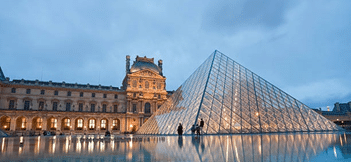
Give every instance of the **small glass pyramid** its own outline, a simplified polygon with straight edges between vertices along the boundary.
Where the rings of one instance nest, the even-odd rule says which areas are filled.
[[[342,130],[338,126],[309,108],[305,105],[246,68],[220,52],[216,50],[176,91],[161,107],[157,112],[153,114],[145,124],[138,130],[137,134],[177,134],[177,127],[180,122],[183,126],[184,134],[191,134],[190,130],[193,125],[198,123],[202,118],[205,122],[202,132],[206,134],[224,134],[247,133],[289,132],[320,131],[331,131]]]

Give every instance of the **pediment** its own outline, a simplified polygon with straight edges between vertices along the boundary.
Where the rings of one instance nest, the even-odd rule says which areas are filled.
[[[162,77],[162,76],[155,72],[147,69],[142,70],[128,75],[133,76],[134,76],[141,77],[139,76],[146,77]]]

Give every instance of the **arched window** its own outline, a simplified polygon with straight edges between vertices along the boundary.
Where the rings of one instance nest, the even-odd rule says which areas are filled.
[[[89,129],[91,130],[95,130],[95,119],[90,119],[89,122]]]
[[[148,89],[149,89],[149,82],[147,81],[145,81],[145,88]]]
[[[106,130],[107,128],[107,120],[106,119],[102,119],[100,123],[101,123],[100,126],[101,130]]]
[[[77,119],[76,122],[76,130],[82,130],[83,128],[83,119],[79,118],[81,119]]]
[[[150,103],[148,102],[146,103],[145,104],[145,111],[146,115],[147,113],[151,113],[150,107],[151,107]]]

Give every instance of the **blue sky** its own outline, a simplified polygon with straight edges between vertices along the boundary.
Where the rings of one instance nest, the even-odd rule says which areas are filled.
[[[277,2],[273,0],[211,1],[207,0],[197,1],[115,1],[66,1],[0,1],[0,64],[6,76],[15,79],[41,80],[46,81],[95,84],[120,86],[125,75],[125,56],[130,55],[133,59],[138,55],[162,59],[164,63],[164,74],[167,78],[167,90],[174,90],[216,49],[225,54],[299,100],[311,107],[321,107],[332,106],[336,102],[351,102],[351,63],[351,1],[347,0],[297,0]]]

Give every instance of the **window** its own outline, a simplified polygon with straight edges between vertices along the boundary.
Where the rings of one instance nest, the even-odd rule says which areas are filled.
[[[57,119],[53,118],[51,118],[51,122],[50,127],[52,129],[56,129],[57,127]]]
[[[21,129],[24,130],[26,129],[26,119],[23,117],[21,120]]]
[[[29,110],[30,106],[30,101],[25,101],[24,106],[24,110]]]
[[[107,94],[103,94],[103,98],[107,98]]]
[[[114,112],[117,113],[118,107],[118,105],[114,105]]]
[[[9,103],[9,109],[14,109],[15,105],[15,100],[10,100]]]
[[[95,104],[91,104],[91,112],[95,112]]]
[[[158,83],[157,85],[157,89],[161,89],[161,83]]]
[[[41,90],[40,94],[43,95],[45,94],[45,90]]]
[[[92,97],[95,97],[95,93],[92,93]]]
[[[36,129],[41,129],[42,127],[42,118],[37,118],[36,123]]]
[[[11,91],[11,93],[16,93],[16,88],[12,88]]]
[[[158,110],[161,106],[162,105],[158,105]]]
[[[137,110],[136,105],[136,104],[131,105],[134,106],[132,108],[132,112],[136,113]]]
[[[69,102],[67,102],[66,105],[66,111],[70,111],[71,107],[71,103]]]
[[[120,130],[120,123],[119,119],[114,119],[113,121],[113,125],[112,129],[115,130]]]
[[[83,127],[83,119],[78,119],[77,122],[77,127],[78,129],[82,129]]]
[[[148,102],[146,103],[145,104],[145,111],[146,115],[147,113],[151,113],[150,107],[151,107],[150,103]]]
[[[39,104],[38,110],[43,110],[44,106],[44,102],[42,101],[40,101]]]
[[[133,97],[136,97],[136,93],[133,93]]]
[[[159,93],[158,98],[159,99],[161,99],[161,95]]]
[[[83,130],[83,119],[78,119],[77,122],[77,128],[81,130],[82,128]]]
[[[147,81],[145,81],[145,88],[148,89],[149,89],[149,82]]]
[[[67,96],[71,96],[71,91],[68,91],[67,94]]]
[[[26,92],[26,94],[30,94],[31,93],[31,89],[27,89]]]
[[[100,125],[101,129],[102,130],[106,130],[107,121],[104,119],[102,119],[101,122],[101,127]]]
[[[54,95],[58,95],[58,91],[56,91],[58,90],[54,91]]]
[[[116,93],[114,97],[116,99],[118,99],[118,95]]]
[[[58,102],[53,102],[53,111],[57,111]]]
[[[82,92],[80,92],[80,97],[83,97],[84,95],[84,93]]]
[[[137,81],[135,80],[133,80],[132,85],[133,87],[137,87]]]
[[[89,122],[89,128],[90,130],[94,130],[95,128],[95,120],[94,119],[90,119]]]
[[[70,128],[70,119],[66,118],[65,120],[64,118],[64,128],[65,130],[69,130]]]
[[[83,103],[79,103],[78,107],[79,105],[79,107],[78,111],[81,112],[83,111]]]
[[[102,106],[102,112],[106,112],[106,108],[107,106],[108,105],[104,104]]]

